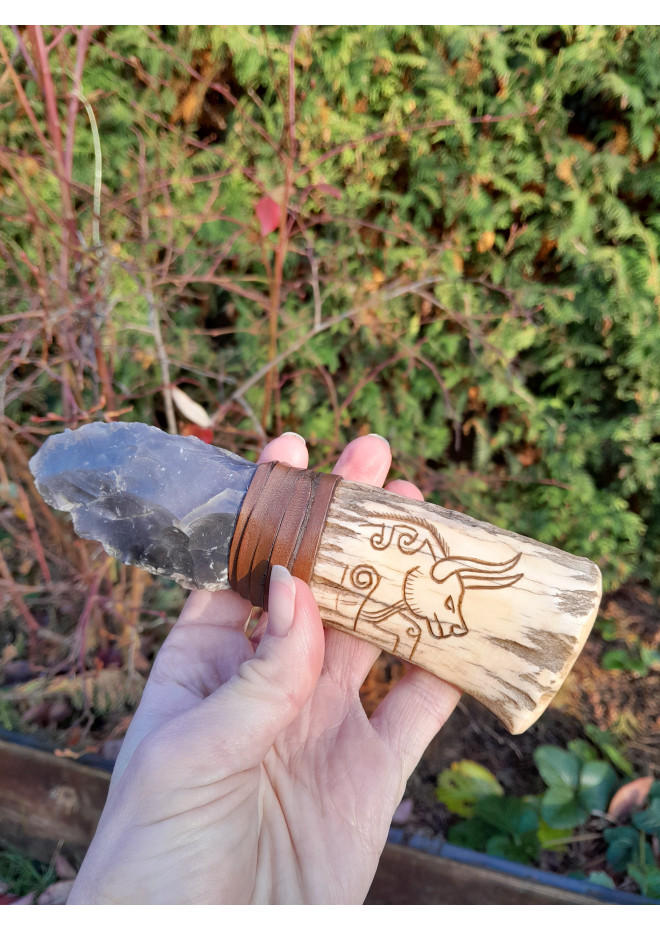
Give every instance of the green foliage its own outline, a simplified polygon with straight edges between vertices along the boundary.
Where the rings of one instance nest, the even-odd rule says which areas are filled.
[[[612,889],[616,887],[613,880],[606,872],[600,871],[592,871],[586,876],[587,880],[601,887]]]
[[[544,820],[549,826],[559,829],[573,828],[585,823],[594,811],[604,811],[617,783],[616,774],[608,762],[592,759],[585,761],[574,753],[554,746],[541,746],[534,752],[534,758],[542,778],[548,787],[542,798],[541,809]]]
[[[0,430],[9,486],[34,493],[21,464],[48,432],[100,417],[133,419],[177,427],[167,404],[171,382],[185,389],[214,416],[214,441],[254,459],[268,436],[289,428],[308,437],[313,463],[327,466],[355,433],[377,431],[391,439],[397,471],[422,487],[433,501],[591,558],[600,565],[608,589],[634,576],[660,586],[660,174],[657,167],[660,100],[658,26],[485,26],[271,26],[178,26],[0,27],[7,65],[0,87],[0,296]],[[133,602],[120,572],[108,571],[89,615],[85,610],[96,551],[55,532],[35,502],[36,538],[44,542],[43,564],[21,565],[35,542],[17,503],[3,500],[2,554],[19,582],[13,594],[22,608],[49,594],[61,632],[87,616],[79,642],[94,643],[100,614],[129,660],[139,623],[176,613],[178,595],[159,585]],[[439,788],[486,847],[528,862],[543,845],[559,850],[568,830],[550,823],[582,823],[611,789],[613,772],[587,742],[576,742],[565,756],[540,754],[549,787],[540,801],[503,798],[495,780],[462,763]],[[90,703],[102,714],[135,701],[125,687],[88,685],[93,655],[65,695],[77,710]],[[643,646],[606,653],[605,665],[643,676],[658,660]],[[255,210],[264,195],[284,204],[287,227],[262,234]],[[633,772],[613,737],[594,728],[586,734],[607,760],[627,777]],[[626,862],[652,888],[649,859],[635,853]],[[30,29],[44,28],[43,61]],[[130,602],[134,629],[115,605]],[[9,726],[16,712],[5,703],[0,713]],[[68,667],[69,645],[58,659]]]
[[[527,864],[539,864],[545,851],[560,854],[575,850],[583,839],[593,840],[599,830],[606,861],[615,875],[625,874],[635,882],[642,894],[660,898],[660,863],[654,849],[660,837],[660,781],[652,782],[641,809],[629,811],[622,798],[619,806],[621,822],[612,827],[613,813],[606,814],[618,780],[612,766],[600,758],[593,746],[582,739],[570,742],[568,750],[546,745],[539,747],[533,756],[547,788],[543,794],[523,798],[503,796],[499,783],[488,770],[467,760],[455,763],[438,777],[437,796],[450,810],[464,818],[449,826],[448,839],[455,844]],[[600,871],[571,871],[571,875],[611,888],[616,886],[611,874]],[[575,837],[574,829],[586,825],[590,825]],[[634,791],[628,793],[627,798],[637,797]],[[615,811],[616,800],[609,810]]]
[[[0,882],[7,884],[8,892],[20,897],[34,892],[36,899],[55,880],[55,871],[53,866],[35,862],[20,852],[7,845],[3,844],[0,848]]]
[[[655,791],[650,794],[650,802],[647,808],[632,815],[632,823],[640,831],[660,837],[660,782],[654,785]]]
[[[660,898],[660,862],[653,849],[653,843],[657,844],[660,833],[660,782],[655,781],[651,787],[647,807],[632,814],[631,824],[605,829],[604,834],[607,845],[607,860],[617,872],[625,870],[627,875],[635,881],[642,893],[650,897]]]
[[[162,378],[189,385],[212,413],[222,405],[220,441],[247,453],[263,438],[255,423],[272,433],[288,427],[309,436],[318,461],[326,461],[355,431],[377,429],[391,438],[400,470],[435,492],[437,501],[595,559],[610,587],[633,575],[660,582],[654,553],[660,541],[660,345],[658,325],[660,227],[656,126],[660,117],[660,70],[653,52],[660,30],[650,26],[300,27],[291,52],[291,27],[114,27],[95,32],[85,57],[80,90],[94,114],[103,161],[97,164],[90,114],[82,107],[76,117],[71,176],[78,254],[62,257],[63,190],[51,153],[35,134],[34,123],[52,135],[41,89],[7,26],[0,33],[34,113],[28,120],[11,79],[0,87],[3,213],[0,218],[5,304],[49,318],[18,369],[7,360],[6,411],[18,424],[48,412],[66,418],[109,402],[108,384],[128,417],[163,423]],[[61,37],[48,63],[65,131],[80,33],[78,26]],[[254,208],[261,196],[286,190],[291,235],[260,234]],[[246,377],[280,353],[277,382],[259,379],[242,391]],[[95,249],[92,186],[102,168],[100,243]],[[294,61],[294,146],[288,126],[289,62]],[[110,379],[103,385],[94,363],[104,352]],[[72,356],[62,385],[57,355]],[[74,323],[59,328],[63,306]],[[317,323],[344,316],[326,330]]]
[[[618,670],[630,672],[636,677],[645,677],[654,669],[660,668],[660,652],[655,649],[651,649],[640,643],[636,643],[632,649],[617,648],[606,651],[601,660],[602,667],[607,670]]]
[[[660,867],[652,862],[647,860],[646,862],[632,863],[628,866],[627,873],[636,883],[639,886],[641,893],[649,897],[660,898]]]
[[[19,730],[21,723],[21,718],[15,707],[11,701],[4,699],[4,697],[0,697],[0,728],[4,729],[8,731]]]
[[[450,842],[487,852],[492,855],[528,864],[536,861],[540,848],[538,833],[539,819],[536,809],[531,802],[518,798],[491,795],[478,800],[474,807],[472,819],[462,822],[451,827],[448,836]]]
[[[602,730],[592,724],[587,723],[584,727],[585,732],[591,741],[599,750],[622,774],[632,778],[634,770],[629,760],[626,758],[612,733],[606,730]],[[572,744],[569,744],[569,748],[572,748]]]

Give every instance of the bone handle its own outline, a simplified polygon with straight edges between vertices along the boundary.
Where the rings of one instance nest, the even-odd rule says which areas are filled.
[[[560,687],[581,650],[596,617],[601,595],[600,569],[590,561],[440,507],[411,500],[368,486],[343,481],[334,492],[310,581],[325,625],[351,633],[448,681],[490,708],[513,734],[522,733],[540,716]]]

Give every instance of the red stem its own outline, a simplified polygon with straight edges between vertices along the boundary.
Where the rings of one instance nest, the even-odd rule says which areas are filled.
[[[69,253],[76,248],[76,227],[71,198],[71,178],[66,171],[62,137],[53,78],[42,30],[40,25],[30,25],[28,29],[35,49],[37,63],[41,76],[41,83],[46,105],[46,119],[50,138],[52,142],[57,175],[59,180],[63,217],[63,224],[67,234],[64,238],[60,260],[60,281],[63,292],[66,293],[68,288]]]

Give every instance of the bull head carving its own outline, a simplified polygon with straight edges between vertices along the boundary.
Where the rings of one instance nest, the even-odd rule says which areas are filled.
[[[491,563],[467,557],[449,557],[440,559],[434,563],[429,571],[423,571],[421,567],[412,568],[406,575],[404,585],[404,596],[407,608],[416,617],[426,621],[430,634],[437,639],[452,635],[463,636],[468,632],[462,609],[465,592],[471,589],[493,589],[511,586],[522,578],[523,574],[507,575],[516,565],[521,557],[519,553],[509,561],[498,563]]]

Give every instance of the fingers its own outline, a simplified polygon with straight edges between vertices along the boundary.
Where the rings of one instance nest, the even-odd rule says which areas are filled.
[[[176,624],[159,653],[139,708],[130,727],[115,769],[117,779],[124,770],[137,746],[152,731],[169,720],[189,711],[236,674],[237,670],[253,655],[253,647],[245,636],[245,628],[252,606],[233,590],[214,592],[198,590],[191,592]],[[283,461],[300,468],[308,467],[308,455],[304,438],[289,432],[271,442],[264,448],[259,462]]]
[[[424,497],[418,487],[410,482],[404,480],[396,479],[386,485],[385,489],[397,495],[420,501],[424,501]]]
[[[204,590],[195,590],[190,593],[174,629],[193,626],[199,627],[204,625],[215,626],[220,625],[229,629],[244,630],[251,607],[237,592],[230,590],[215,592]]]
[[[385,697],[371,717],[371,724],[401,762],[403,779],[407,780],[430,742],[452,713],[461,697],[462,692],[423,669],[411,667],[406,674]]]
[[[390,469],[392,459],[389,443],[383,437],[373,434],[368,436],[355,439],[346,446],[332,472],[352,481],[370,484],[381,488]]]
[[[308,451],[304,438],[296,433],[288,432],[266,444],[259,458],[259,464],[266,462],[280,461],[293,467],[304,469],[308,467]]]
[[[187,756],[199,779],[222,777],[260,764],[283,729],[293,722],[307,702],[316,686],[323,662],[324,638],[319,611],[309,588],[301,581],[293,578],[284,567],[274,566],[270,584],[268,626],[254,656],[243,664],[233,678],[181,719],[177,727],[177,755],[184,761]],[[200,747],[214,747],[212,752],[200,751]]]

